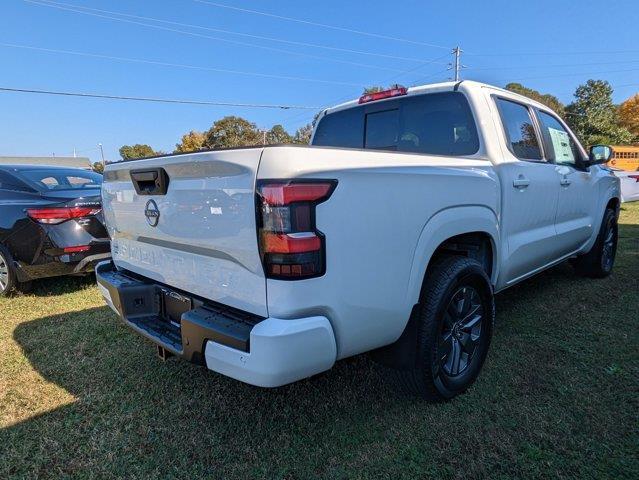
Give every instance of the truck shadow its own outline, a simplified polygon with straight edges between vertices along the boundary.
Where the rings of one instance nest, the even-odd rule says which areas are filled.
[[[206,474],[224,465],[254,461],[258,451],[267,456],[279,447],[317,457],[320,464],[323,449],[332,441],[348,447],[351,433],[365,425],[357,441],[366,443],[380,436],[395,435],[380,425],[392,423],[391,417],[411,412],[422,422],[445,422],[445,418],[465,417],[477,395],[487,404],[473,407],[479,419],[494,408],[517,409],[518,395],[509,400],[502,397],[498,408],[490,399],[492,388],[500,382],[500,388],[516,387],[516,376],[490,378],[505,360],[499,350],[528,328],[527,320],[512,321],[525,309],[533,308],[532,317],[544,316],[543,299],[554,298],[557,292],[579,292],[582,285],[594,282],[575,277],[568,265],[560,265],[497,296],[498,326],[488,367],[470,392],[451,403],[431,406],[401,395],[387,377],[387,372],[362,355],[339,363],[333,369],[319,376],[273,390],[252,387],[181,361],[171,360],[163,363],[156,358],[152,345],[131,332],[106,306],[46,317],[18,325],[13,336],[33,368],[46,380],[63,388],[75,397],[75,402],[0,429],[0,475],[3,462],[34,454],[41,466],[68,473],[92,465],[127,467],[136,463],[152,452],[158,469],[169,468],[175,460],[200,466]],[[616,289],[636,273],[639,236],[639,226],[623,225],[621,235],[626,254],[636,258],[613,277],[602,281],[593,288],[604,292]],[[552,367],[553,360],[541,355],[537,364],[528,364],[524,356],[519,367],[532,375]],[[87,279],[70,279],[55,287],[57,293],[83,286]],[[563,321],[561,309],[552,308],[547,321]],[[79,464],[74,459],[76,446],[86,458]],[[607,300],[611,306],[620,299],[612,297]],[[21,473],[10,466],[4,472]],[[46,451],[46,445],[55,445],[54,451]],[[576,301],[567,293],[566,302]]]

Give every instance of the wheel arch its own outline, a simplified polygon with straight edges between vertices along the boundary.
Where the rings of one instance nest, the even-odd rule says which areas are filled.
[[[413,347],[418,331],[417,311],[427,282],[430,267],[436,264],[442,256],[459,255],[477,260],[483,265],[490,282],[485,294],[491,294],[498,276],[499,254],[499,234],[497,218],[490,210],[484,207],[463,207],[463,212],[455,211],[444,213],[438,218],[432,217],[422,232],[413,261],[413,269],[411,273],[411,290],[409,294],[412,307],[410,316],[407,318],[401,334],[395,342],[374,351],[372,356],[377,362],[399,370],[405,370],[414,366],[416,351]],[[478,214],[481,212],[481,216],[465,216],[469,213]]]
[[[594,219],[593,220],[597,223],[593,225],[593,234],[589,240],[582,247],[581,252],[587,252],[592,248],[596,241],[605,213],[609,209],[613,209],[618,219],[621,205],[620,193],[617,189],[617,195],[611,188],[607,195],[602,199],[598,205],[598,210]]]
[[[617,197],[613,197],[609,198],[605,208],[604,211],[608,209],[612,209],[616,212],[620,209],[621,199]],[[603,212],[602,214],[602,219],[603,217]]]
[[[415,249],[413,257],[407,293],[407,301],[416,304],[419,300],[429,266],[438,255],[446,253],[463,255],[478,259],[485,266],[493,287],[499,272],[500,242],[498,217],[493,210],[484,205],[452,207],[441,211],[431,217],[422,230]],[[471,253],[476,250],[476,254]]]

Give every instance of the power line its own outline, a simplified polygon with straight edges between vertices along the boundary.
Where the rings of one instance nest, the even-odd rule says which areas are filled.
[[[434,63],[441,59],[448,57],[449,53],[443,55],[422,63],[413,68],[405,71],[398,75],[394,75],[378,83],[385,85],[393,81],[397,81],[399,77],[416,71],[426,66]],[[325,109],[351,99],[357,95],[350,95],[348,96],[343,96],[322,107],[321,110]],[[302,111],[302,114],[297,114],[285,120],[286,123],[290,123],[305,115]],[[443,71],[438,71],[423,78],[425,79],[439,74]],[[447,72],[446,68],[443,72]],[[411,86],[415,86],[414,82]]]
[[[166,62],[127,57],[123,57],[100,54],[67,50],[54,49],[25,45],[5,43],[0,43],[0,46],[4,47],[26,49],[40,52],[62,54],[120,61],[154,65],[197,70],[261,77],[278,79],[302,81],[359,87],[360,84],[346,82],[300,77],[241,71],[235,70],[201,66]]]
[[[534,79],[555,78],[572,76],[591,75],[597,75],[602,74],[613,73],[634,72],[639,70],[639,69],[633,69],[615,70],[592,72],[587,72],[569,73],[554,75],[541,76],[521,77],[514,78],[511,80],[525,80]]]
[[[255,48],[257,48],[304,57],[363,67],[398,72],[402,72],[402,70],[375,65],[349,61],[338,59],[331,57],[327,57],[298,52],[262,45],[216,37],[199,33],[176,29],[159,25],[150,24],[127,19],[99,14],[66,7],[51,3],[46,3],[42,0],[22,0],[28,3],[41,6],[97,17],[143,26],[156,29],[178,33],[195,37],[202,38]]]
[[[303,112],[302,113],[298,113],[284,120],[283,124],[289,124],[300,119],[305,122],[311,121],[312,117],[308,117],[307,113]],[[357,95],[352,95],[348,96],[343,96],[333,101],[329,104],[324,105],[319,111],[322,111],[326,109],[357,97]],[[441,74],[446,73],[449,69],[444,69],[432,73],[424,77],[421,77],[418,81],[410,83],[410,87],[417,86],[425,80]],[[427,62],[404,73],[408,73],[417,70],[431,62]],[[379,83],[386,84],[398,78],[397,75]],[[448,56],[448,53],[442,56],[443,57]]]
[[[441,74],[449,71],[449,69],[443,69],[445,70],[438,71],[424,77],[420,77],[420,79],[415,81],[416,82],[411,83],[411,87],[417,86],[421,84],[423,84],[424,80],[426,80]]]
[[[424,62],[420,64],[415,67],[405,71],[398,75],[394,75],[386,80],[379,83],[386,84],[393,81],[397,79],[401,76],[405,75],[409,73],[412,73],[428,65],[436,63],[439,64],[448,64],[445,62],[435,62],[446,57],[448,57],[449,53],[443,55],[435,58],[429,61]]]
[[[513,66],[508,66],[504,67],[500,66],[494,67],[469,67],[469,69],[474,71],[481,70],[514,70],[519,69],[542,68],[554,68],[571,67],[586,66],[609,65],[632,63],[638,63],[639,60],[622,60],[624,61],[606,62],[578,63],[574,64],[555,64],[535,65]]]
[[[100,94],[94,94],[78,92],[56,91],[4,87],[0,87],[0,91],[9,92],[38,94],[92,98],[116,100],[124,100],[163,103],[176,104],[203,105],[222,106],[245,107],[249,108],[288,109],[317,110],[321,107],[293,105],[261,104],[225,102],[197,100],[191,100],[145,97],[140,97]]]
[[[358,30],[326,24],[290,17],[275,14],[267,12],[248,9],[238,7],[205,0],[193,0],[196,2],[213,6],[215,7],[229,9],[251,14],[260,15],[287,21],[305,24],[325,28],[363,35],[382,39],[395,41],[449,50],[450,47],[429,43],[402,38]]]
[[[242,36],[251,38],[307,47],[324,49],[348,53],[373,56],[409,61],[420,61],[422,60],[414,57],[407,57],[374,52],[350,49],[325,45],[297,41],[246,33],[227,30],[198,25],[131,14],[87,7],[71,4],[49,0],[35,0],[35,3],[46,4],[52,7],[61,6],[73,9],[83,10],[105,14],[120,16],[161,23],[222,33],[226,34]],[[77,13],[83,13],[78,11]]]
[[[557,51],[549,52],[521,52],[517,53],[513,52],[501,53],[478,53],[466,52],[467,55],[476,56],[544,56],[587,55],[595,55],[599,54],[603,55],[616,54],[639,53],[639,50],[618,50],[616,51],[589,51],[555,52]]]

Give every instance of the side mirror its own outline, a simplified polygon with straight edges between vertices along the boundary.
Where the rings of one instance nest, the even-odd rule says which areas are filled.
[[[587,166],[588,166],[606,163],[612,158],[613,154],[613,150],[610,146],[606,145],[594,145],[590,147],[589,158],[587,162]]]

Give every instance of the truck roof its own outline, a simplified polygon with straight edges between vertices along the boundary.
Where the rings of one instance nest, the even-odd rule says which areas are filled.
[[[469,80],[462,80],[460,81],[451,81],[415,86],[407,88],[407,96],[429,93],[441,92],[457,90],[467,90],[483,88],[488,88],[506,93],[510,96],[518,97],[522,100],[532,104],[542,109],[548,109],[548,107],[520,94],[492,85],[480,82]],[[359,98],[352,100],[328,108],[323,111],[323,115],[354,107],[359,106]],[[387,98],[389,99],[377,100],[376,103],[394,99],[394,97]]]

